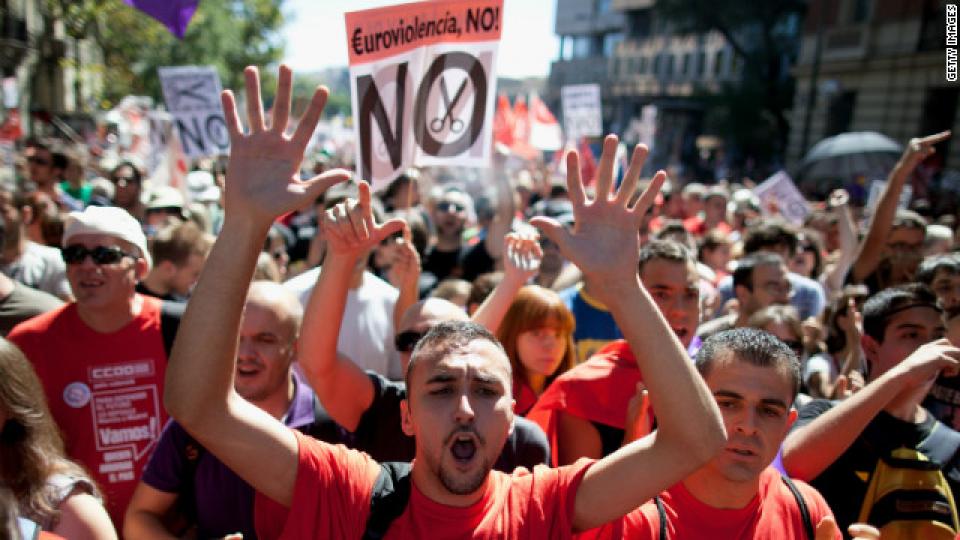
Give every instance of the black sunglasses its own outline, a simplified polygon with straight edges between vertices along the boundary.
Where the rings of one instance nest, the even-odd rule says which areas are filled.
[[[397,351],[403,353],[408,353],[412,352],[416,345],[425,334],[420,332],[412,331],[406,331],[400,333],[395,336],[394,344]]]
[[[130,257],[136,259],[137,255],[127,253],[116,247],[112,247],[98,246],[90,250],[81,244],[75,244],[67,247],[62,250],[62,257],[66,264],[79,264],[83,262],[89,254],[97,265],[118,263],[125,257]]]
[[[457,213],[461,212],[465,210],[465,205],[458,203],[449,201],[445,201],[438,204],[438,209],[445,212],[452,212]]]

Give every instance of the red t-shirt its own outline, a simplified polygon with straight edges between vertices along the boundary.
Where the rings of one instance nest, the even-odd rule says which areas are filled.
[[[404,512],[393,522],[385,538],[390,539],[528,538],[571,538],[575,496],[581,478],[593,461],[584,459],[570,466],[553,469],[538,465],[532,473],[520,467],[511,475],[491,470],[486,491],[480,501],[469,507],[460,508],[443,505],[428,499],[412,482],[409,502]],[[337,445],[329,445],[296,432],[299,448],[299,460],[292,506],[287,510],[258,492],[256,499],[256,523],[258,537],[262,539],[280,538],[287,539],[328,538],[346,539],[362,537],[369,511],[370,498],[376,476],[369,473],[373,460],[368,455]]]
[[[134,320],[116,332],[105,334],[94,331],[81,320],[73,303],[26,321],[15,327],[8,336],[28,357],[41,380],[52,415],[64,436],[67,454],[85,467],[103,491],[108,511],[118,530],[122,530],[122,519],[137,482],[168,417],[162,406],[164,376],[167,363],[160,327],[160,300],[143,296],[142,310]]]
[[[807,538],[797,501],[775,468],[769,467],[761,475],[758,495],[745,507],[738,509],[717,509],[698,500],[680,483],[661,494],[667,517],[667,531],[669,540],[698,540],[708,538],[721,538],[725,540],[774,540]],[[655,503],[650,501],[617,521],[579,535],[577,540],[596,539],[659,539],[660,521]],[[834,515],[819,492],[804,482],[793,480],[805,500],[814,529],[823,517]]]

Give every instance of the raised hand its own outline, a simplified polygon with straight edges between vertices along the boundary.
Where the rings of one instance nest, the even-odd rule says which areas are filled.
[[[279,70],[278,84],[271,125],[266,125],[260,90],[259,74],[256,67],[247,67],[244,72],[247,101],[247,134],[243,131],[232,91],[226,90],[222,93],[221,98],[231,143],[224,197],[226,217],[251,221],[260,225],[269,225],[277,216],[307,206],[329,187],[350,177],[350,173],[341,169],[332,170],[307,180],[299,180],[299,169],[307,145],[320,118],[328,93],[325,87],[318,87],[304,115],[291,135],[285,134],[288,127],[292,87],[292,70],[283,64]]]
[[[417,286],[421,272],[421,261],[418,253],[412,241],[410,229],[404,224],[401,238],[396,240],[396,246],[394,250],[390,268],[387,272],[388,281],[395,287],[402,290],[406,286]]]
[[[926,158],[935,153],[934,145],[950,138],[952,132],[948,130],[935,134],[911,139],[908,143],[901,158],[901,161],[910,171]]]
[[[323,220],[323,227],[327,242],[328,256],[360,257],[389,236],[406,228],[403,220],[396,218],[389,220],[381,225],[375,223],[372,212],[370,186],[365,182],[359,182],[358,200],[349,199],[326,211]]]
[[[635,148],[628,168],[618,191],[612,192],[614,162],[618,140],[614,134],[605,138],[597,174],[595,199],[588,201],[580,173],[579,157],[574,150],[567,154],[567,186],[573,206],[575,224],[571,232],[552,219],[540,216],[530,221],[545,236],[557,244],[565,257],[575,263],[587,277],[597,281],[635,279],[639,261],[639,229],[644,215],[652,204],[666,177],[665,171],[658,171],[637,202],[631,206],[630,201],[638,184],[640,174],[648,153],[646,145],[639,145]]]
[[[513,282],[525,284],[538,273],[543,254],[536,234],[515,232],[507,234],[504,238],[504,279]]]

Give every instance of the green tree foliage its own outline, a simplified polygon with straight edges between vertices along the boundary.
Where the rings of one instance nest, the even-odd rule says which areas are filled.
[[[189,65],[210,65],[216,67],[225,88],[243,89],[242,69],[248,65],[265,66],[276,63],[282,57],[283,43],[279,32],[283,23],[282,0],[202,0],[190,23],[183,40],[178,40],[160,23],[119,0],[70,0],[63,3],[95,6],[97,15],[96,36],[104,52],[102,107],[110,107],[126,94],[146,95],[162,101],[162,94],[157,68],[164,66]],[[262,76],[267,82],[264,88],[273,88],[271,70],[262,70]],[[48,0],[60,3],[65,0]]]
[[[660,18],[668,22],[680,33],[702,33],[717,31],[724,37],[743,67],[742,80],[736,85],[724,87],[720,93],[703,97],[709,109],[705,122],[708,129],[734,140],[742,154],[761,158],[782,157],[789,131],[787,112],[793,102],[794,82],[789,72],[799,51],[802,18],[807,8],[807,0],[658,0],[655,8]]]

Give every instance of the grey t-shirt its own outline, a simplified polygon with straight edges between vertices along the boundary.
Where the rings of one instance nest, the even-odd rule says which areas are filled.
[[[63,299],[68,299],[72,297],[70,286],[66,276],[66,266],[58,249],[27,241],[24,252],[19,259],[11,263],[0,266],[0,270],[9,277],[28,286],[48,293]]]
[[[34,289],[14,280],[14,288],[10,295],[0,301],[0,335],[6,336],[12,328],[21,322],[60,307],[64,302],[58,298],[48,293]]]

